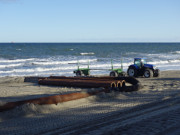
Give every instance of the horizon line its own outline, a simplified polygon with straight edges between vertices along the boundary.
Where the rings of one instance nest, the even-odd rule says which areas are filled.
[[[19,43],[180,43],[180,40],[179,42],[175,41],[166,42],[164,41],[157,42],[153,41],[155,42],[151,41],[153,42],[0,42],[0,44],[5,43],[10,43],[14,44]]]

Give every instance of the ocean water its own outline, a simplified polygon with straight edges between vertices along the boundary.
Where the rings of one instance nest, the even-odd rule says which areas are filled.
[[[133,59],[136,57],[140,57],[147,58],[148,63],[155,65],[161,70],[180,70],[180,43],[0,43],[0,77],[9,76],[43,76],[56,75],[73,76],[73,70],[77,69],[78,62],[81,69],[82,68],[87,68],[88,62],[90,63],[91,75],[109,74],[111,67],[111,58],[115,69],[121,67],[121,59],[123,59],[123,70],[126,72],[129,65],[133,63]]]

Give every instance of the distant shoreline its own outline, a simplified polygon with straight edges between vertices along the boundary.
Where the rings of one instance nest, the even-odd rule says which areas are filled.
[[[142,44],[167,44],[165,43],[170,44],[168,43],[176,44],[180,44],[180,42],[165,42],[161,41],[163,42],[0,42],[0,46],[2,44],[37,44],[41,43],[42,44],[50,44],[48,43],[53,44],[135,44],[133,43],[137,44],[135,43]]]

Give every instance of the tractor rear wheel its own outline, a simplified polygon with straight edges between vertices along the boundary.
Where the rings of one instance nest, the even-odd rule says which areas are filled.
[[[76,72],[76,76],[82,76],[82,70],[81,72],[80,70]]]
[[[144,72],[144,77],[147,78],[151,78],[153,75],[153,71],[149,69],[146,69]]]
[[[137,70],[133,67],[129,67],[128,72],[127,70],[128,76],[133,77],[137,77]]]
[[[111,71],[110,73],[110,77],[117,77],[117,73],[115,71]]]

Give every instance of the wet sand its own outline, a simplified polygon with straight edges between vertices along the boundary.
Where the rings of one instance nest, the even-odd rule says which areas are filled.
[[[89,133],[100,134],[106,133],[113,134],[124,133],[122,134],[138,132],[137,134],[143,132],[136,127],[136,130],[133,125],[133,124],[137,123],[142,126],[142,125],[149,124],[149,128],[144,131],[151,134],[164,133],[165,131],[170,134],[177,125],[177,122],[173,127],[168,127],[168,125],[173,125],[173,122],[167,120],[171,111],[179,112],[178,104],[179,106],[179,101],[180,85],[180,71],[162,71],[160,77],[156,78],[137,78],[144,87],[141,90],[132,92],[120,92],[104,93],[86,98],[59,104],[55,105],[42,105],[26,104],[5,112],[0,112],[0,134],[42,134],[62,134],[66,133],[64,128],[66,127],[79,134]],[[87,92],[95,89],[66,88],[58,87],[41,86],[35,83],[24,82],[24,77],[4,77],[0,79],[0,106],[8,102],[23,100],[54,95],[71,93],[76,92]],[[92,128],[91,126],[96,123],[101,124],[103,118],[107,118],[107,122],[109,126],[108,130],[102,126],[98,128]],[[113,115],[117,115],[117,118],[121,119],[121,122],[116,125],[110,124],[108,122],[113,119]],[[161,125],[163,120],[166,120],[166,126],[162,126],[162,129],[155,130],[154,123]],[[139,118],[138,122],[133,116],[132,119],[127,119],[127,115],[132,115],[136,116],[135,111]],[[83,131],[83,124],[86,128],[88,127],[92,130]],[[82,126],[82,130],[80,127],[77,132],[77,128],[73,127],[72,125],[77,126]],[[177,115],[176,121],[180,123],[179,115]],[[159,121],[154,121],[152,120],[158,116]],[[153,111],[148,111],[140,115],[144,110],[153,110]],[[168,108],[163,110],[162,111],[163,106]],[[162,114],[167,117],[161,118]],[[125,128],[128,128],[128,125],[130,129],[126,131]],[[158,112],[155,112],[154,106]],[[105,123],[104,127],[106,127]]]

